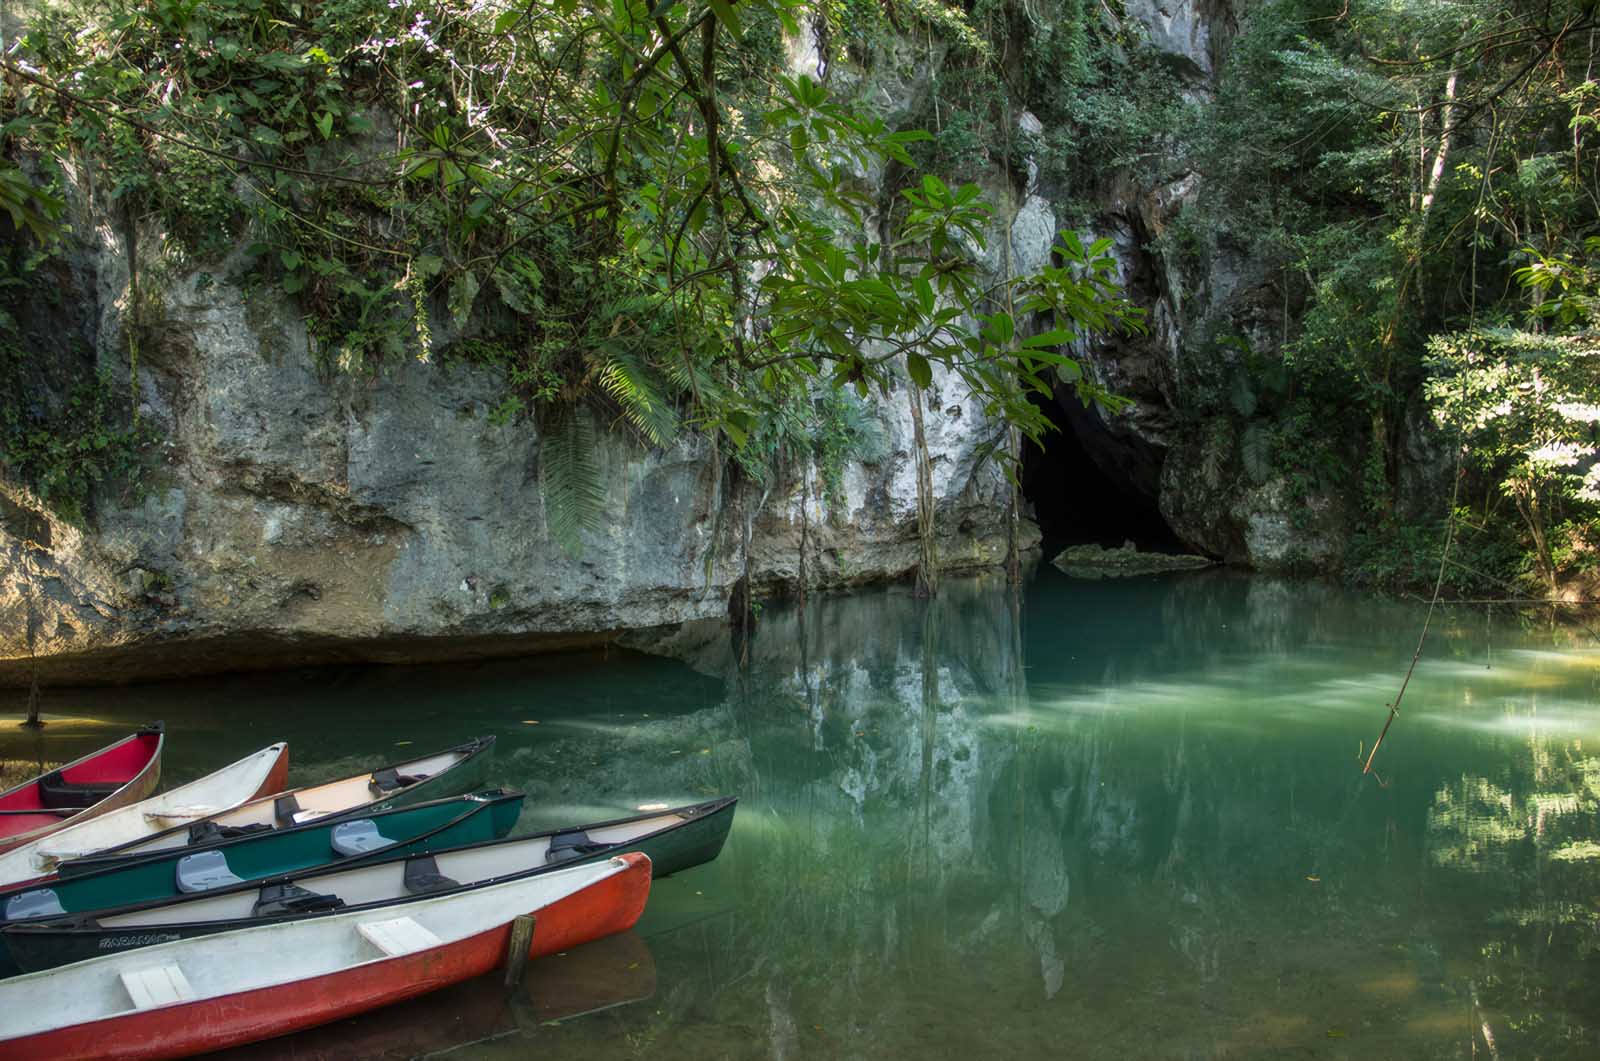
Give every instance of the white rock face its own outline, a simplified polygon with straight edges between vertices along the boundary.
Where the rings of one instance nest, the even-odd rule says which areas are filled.
[[[1209,80],[1213,73],[1210,20],[1202,10],[1203,0],[1128,0],[1125,9],[1129,18],[1138,22],[1145,29],[1150,44],[1200,78]]]
[[[160,343],[140,360],[145,412],[167,440],[170,457],[142,501],[103,498],[93,530],[79,534],[12,490],[0,528],[0,617],[35,611],[47,679],[91,681],[295,659],[452,657],[596,640],[626,630],[727,615],[734,584],[747,572],[742,534],[750,526],[748,574],[756,596],[793,588],[804,552],[808,586],[902,578],[917,565],[916,500],[909,390],[871,401],[888,444],[876,463],[845,468],[843,510],[829,510],[818,469],[800,469],[768,491],[717,470],[709,441],[698,437],[652,452],[616,432],[604,434],[598,458],[607,484],[605,518],[577,557],[566,555],[547,534],[539,486],[540,441],[532,423],[493,425],[488,414],[504,390],[499,372],[477,366],[397,361],[370,378],[320,374],[292,307],[195,274],[166,290]],[[995,463],[979,457],[1000,429],[942,373],[923,396],[945,566],[953,571],[1003,560],[1008,483]],[[0,684],[24,681],[24,643],[0,639]],[[49,540],[47,549],[24,550],[27,536]]]

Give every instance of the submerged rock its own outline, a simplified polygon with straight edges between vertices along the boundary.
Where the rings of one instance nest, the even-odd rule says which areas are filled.
[[[1189,554],[1170,554],[1140,551],[1129,541],[1119,548],[1111,549],[1091,544],[1069,547],[1056,556],[1052,562],[1057,568],[1074,577],[1091,578],[1127,577],[1173,571],[1195,570],[1210,566],[1216,561],[1204,556]]]

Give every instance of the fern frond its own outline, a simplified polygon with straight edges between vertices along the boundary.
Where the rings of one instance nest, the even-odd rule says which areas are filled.
[[[539,449],[540,479],[546,525],[551,538],[571,557],[581,555],[581,533],[600,529],[605,503],[605,490],[596,456],[597,435],[592,413],[584,406],[567,406],[553,413],[544,426]]]
[[[599,376],[599,383],[621,407],[626,418],[655,446],[666,446],[675,438],[678,430],[678,417],[672,405],[662,393],[650,369],[630,355],[618,353],[609,356]]]

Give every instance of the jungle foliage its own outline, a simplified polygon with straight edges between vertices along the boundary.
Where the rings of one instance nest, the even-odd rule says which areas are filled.
[[[786,72],[783,40],[811,30],[811,8],[797,0],[479,2],[475,0],[63,0],[38,6],[4,65],[5,157],[27,161],[43,200],[18,190],[17,166],[1,171],[12,218],[30,228],[64,195],[68,171],[131,227],[161,231],[169,269],[211,269],[295,300],[329,369],[367,372],[393,358],[458,356],[502,366],[509,386],[496,415],[558,437],[542,462],[545,495],[564,511],[550,529],[570,547],[599,516],[594,434],[616,426],[660,447],[687,431],[707,433],[735,454],[844,388],[861,397],[944,378],[979,397],[988,413],[1036,436],[1048,425],[1025,391],[1049,391],[1063,372],[1086,401],[1112,402],[1063,351],[1078,334],[1138,326],[1138,314],[1118,293],[1106,247],[1064,238],[1055,264],[1032,275],[985,280],[976,263],[991,213],[976,186],[916,173],[911,150],[931,136],[917,127],[891,128],[810,77]],[[1050,322],[1036,335],[1018,325],[1041,314]],[[829,429],[804,444],[827,448]]]
[[[1431,584],[1442,547],[1456,451],[1462,453],[1454,554],[1446,581],[1473,596],[1548,591],[1594,564],[1600,499],[1594,480],[1600,372],[1593,316],[1600,229],[1600,173],[1591,137],[1600,112],[1596,8],[1589,2],[1526,3],[1521,0],[1278,0],[1248,11],[1193,149],[1211,193],[1181,218],[1187,242],[1202,258],[1224,244],[1262,265],[1281,292],[1281,320],[1264,322],[1242,340],[1282,346],[1283,399],[1255,421],[1272,430],[1307,419],[1319,428],[1273,453],[1274,462],[1346,497],[1360,524],[1351,565],[1356,576],[1397,585]],[[1435,472],[1419,493],[1413,473],[1431,464]]]

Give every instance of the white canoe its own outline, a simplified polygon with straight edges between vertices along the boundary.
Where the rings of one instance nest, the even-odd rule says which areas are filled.
[[[0,982],[0,1055],[11,1061],[34,1058],[174,1057],[273,1037],[416,996],[489,972],[507,958],[516,916],[535,914],[532,938],[523,944],[530,956],[551,953],[628,929],[642,913],[650,886],[650,859],[636,851],[607,861],[528,876],[399,906],[277,923],[111,955]]]
[[[224,830],[270,827],[289,827],[332,815],[346,815],[362,809],[386,809],[471,791],[481,786],[485,769],[496,739],[486,735],[449,749],[397,763],[371,772],[309,786],[250,801],[202,819]],[[74,867],[85,872],[116,859],[190,846],[195,841],[186,823],[109,848]]]
[[[276,743],[204,777],[161,794],[67,827],[0,854],[0,886],[6,887],[52,873],[59,862],[144,838],[191,820],[197,820],[280,791],[287,780],[287,743]]]

